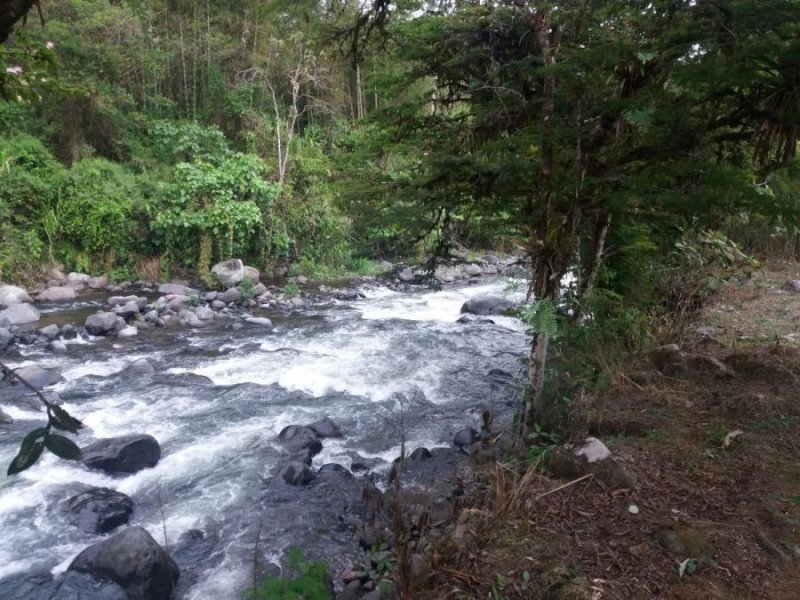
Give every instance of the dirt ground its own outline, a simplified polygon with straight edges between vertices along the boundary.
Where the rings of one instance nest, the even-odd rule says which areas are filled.
[[[592,475],[579,481],[552,478],[531,471],[522,482],[501,465],[488,469],[485,499],[474,500],[458,521],[453,537],[439,543],[429,560],[429,570],[416,580],[415,599],[635,599],[800,599],[800,293],[782,289],[787,280],[800,279],[800,263],[771,264],[750,281],[727,284],[683,334],[679,354],[672,350],[665,361],[659,354],[637,357],[610,388],[584,398],[581,411],[586,417],[584,431],[600,438],[637,480],[633,489],[612,490]]]

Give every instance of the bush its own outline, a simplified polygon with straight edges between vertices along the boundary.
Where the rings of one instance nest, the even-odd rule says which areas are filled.
[[[331,600],[332,596],[327,566],[323,563],[305,561],[303,551],[297,548],[291,548],[288,553],[288,565],[289,569],[298,573],[295,577],[268,577],[261,586],[248,592],[246,597],[258,600]]]

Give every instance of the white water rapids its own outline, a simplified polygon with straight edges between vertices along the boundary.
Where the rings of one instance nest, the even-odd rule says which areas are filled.
[[[81,550],[100,539],[70,526],[62,515],[62,502],[90,486],[114,488],[132,497],[136,506],[130,523],[143,526],[160,542],[173,542],[185,531],[198,528],[214,539],[213,560],[180,585],[175,597],[182,600],[239,599],[250,581],[252,545],[248,525],[259,518],[268,523],[262,547],[267,558],[277,559],[292,542],[293,531],[270,521],[272,508],[262,485],[287,459],[276,437],[283,427],[330,416],[346,434],[342,440],[324,440],[323,452],[314,459],[314,468],[333,461],[349,467],[355,456],[393,460],[399,452],[400,436],[389,424],[397,403],[391,394],[421,389],[434,411],[410,422],[408,448],[447,446],[458,429],[475,424],[482,408],[508,407],[514,398],[513,385],[499,385],[487,376],[493,368],[517,375],[526,342],[524,326],[512,317],[491,317],[495,323],[457,323],[460,307],[467,298],[481,294],[521,296],[507,291],[508,280],[501,279],[437,291],[396,292],[381,287],[365,290],[366,298],[307,309],[285,317],[270,315],[276,324],[273,331],[250,324],[234,329],[232,319],[219,319],[204,329],[145,330],[133,339],[100,339],[70,344],[66,356],[56,356],[40,348],[11,361],[15,367],[29,364],[58,368],[66,381],[51,388],[60,394],[67,409],[86,424],[77,440],[82,446],[98,438],[137,433],[152,434],[162,446],[162,459],[156,467],[124,478],[115,478],[45,454],[38,465],[17,476],[0,480],[0,598],[4,580],[29,573],[61,573]],[[25,432],[43,423],[44,413],[0,402],[0,407],[16,420],[13,425],[0,425],[0,466],[9,465]],[[140,357],[150,360],[160,377],[119,375],[126,366]],[[212,385],[185,378],[188,373],[210,378]]]

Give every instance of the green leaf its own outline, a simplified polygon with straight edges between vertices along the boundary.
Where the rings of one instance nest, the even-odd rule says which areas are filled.
[[[83,423],[69,414],[66,410],[56,405],[50,406],[50,412],[49,421],[52,426],[58,429],[76,434],[78,433],[78,430],[84,427]]]
[[[30,451],[38,439],[46,435],[48,428],[46,427],[42,427],[33,430],[26,435],[20,447],[20,454],[27,453]]]
[[[80,460],[82,456],[80,448],[70,439],[58,434],[50,434],[45,439],[45,444],[48,450],[59,457],[68,460]]]
[[[9,476],[17,474],[27,469],[34,464],[35,464],[43,452],[44,446],[44,442],[34,442],[30,448],[25,453],[21,447],[20,451],[8,467],[7,474]]]

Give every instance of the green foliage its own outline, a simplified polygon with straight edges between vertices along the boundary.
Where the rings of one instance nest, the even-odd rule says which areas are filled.
[[[370,547],[365,554],[363,565],[357,572],[360,578],[378,584],[394,570],[396,562],[396,558],[394,554],[389,548],[387,544],[381,544]]]
[[[554,337],[558,334],[559,326],[558,328],[559,318],[556,303],[550,298],[539,300],[530,304],[525,305],[520,311],[520,316],[524,323],[530,327],[533,331]]]
[[[292,547],[288,552],[287,562],[289,569],[297,573],[297,575],[284,577],[269,576],[260,587],[248,591],[245,597],[257,600],[331,600],[332,596],[329,585],[329,578],[327,566],[321,562],[306,562],[302,549]]]
[[[255,289],[256,285],[250,277],[245,276],[238,286],[238,288],[240,291],[244,300],[252,300],[255,296]]]

